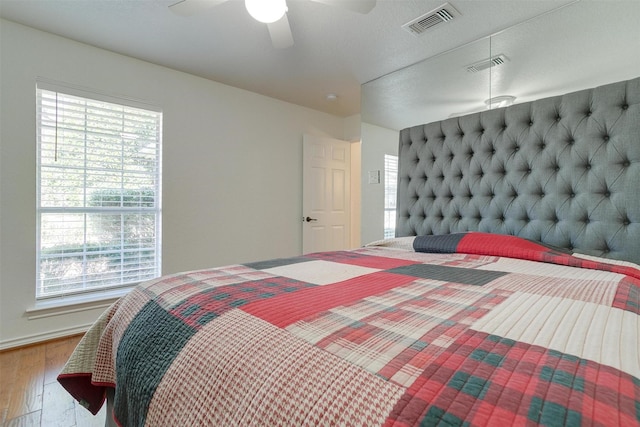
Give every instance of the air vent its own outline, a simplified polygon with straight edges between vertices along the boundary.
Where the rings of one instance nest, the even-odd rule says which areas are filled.
[[[407,31],[417,36],[419,36],[438,25],[452,20],[456,17],[460,16],[460,13],[447,2],[439,7],[403,25],[402,28]]]
[[[505,55],[501,54],[492,57],[488,59],[477,62],[466,67],[467,71],[473,73],[496,66],[502,65],[508,61],[508,59]]]

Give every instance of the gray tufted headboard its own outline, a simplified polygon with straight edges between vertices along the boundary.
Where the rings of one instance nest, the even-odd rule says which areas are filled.
[[[583,253],[640,263],[640,78],[591,89],[404,129],[400,132],[396,237],[468,231],[479,231],[515,235]]]

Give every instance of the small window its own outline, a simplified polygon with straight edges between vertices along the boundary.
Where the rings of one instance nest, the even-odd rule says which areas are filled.
[[[38,84],[37,91],[37,284],[36,299],[72,294],[101,291],[131,285],[160,275],[161,185],[161,143],[162,113],[137,106],[130,102],[86,93],[82,91]]]
[[[396,206],[397,192],[396,194],[397,184],[398,157],[393,155],[385,155],[384,160],[385,161],[384,168],[385,173],[384,180],[384,238],[391,238],[395,237],[396,216]]]

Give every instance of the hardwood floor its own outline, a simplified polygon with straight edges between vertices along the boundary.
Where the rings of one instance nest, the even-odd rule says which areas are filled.
[[[5,427],[23,426],[62,427],[85,427],[104,426],[106,413],[105,406],[95,417],[75,401],[56,381],[57,376],[82,336],[73,336],[43,343],[0,352],[0,426]]]

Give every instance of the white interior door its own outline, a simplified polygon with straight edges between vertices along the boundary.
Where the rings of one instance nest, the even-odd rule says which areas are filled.
[[[325,137],[304,135],[303,142],[303,253],[348,249],[350,245],[350,185],[351,147],[349,142]]]

